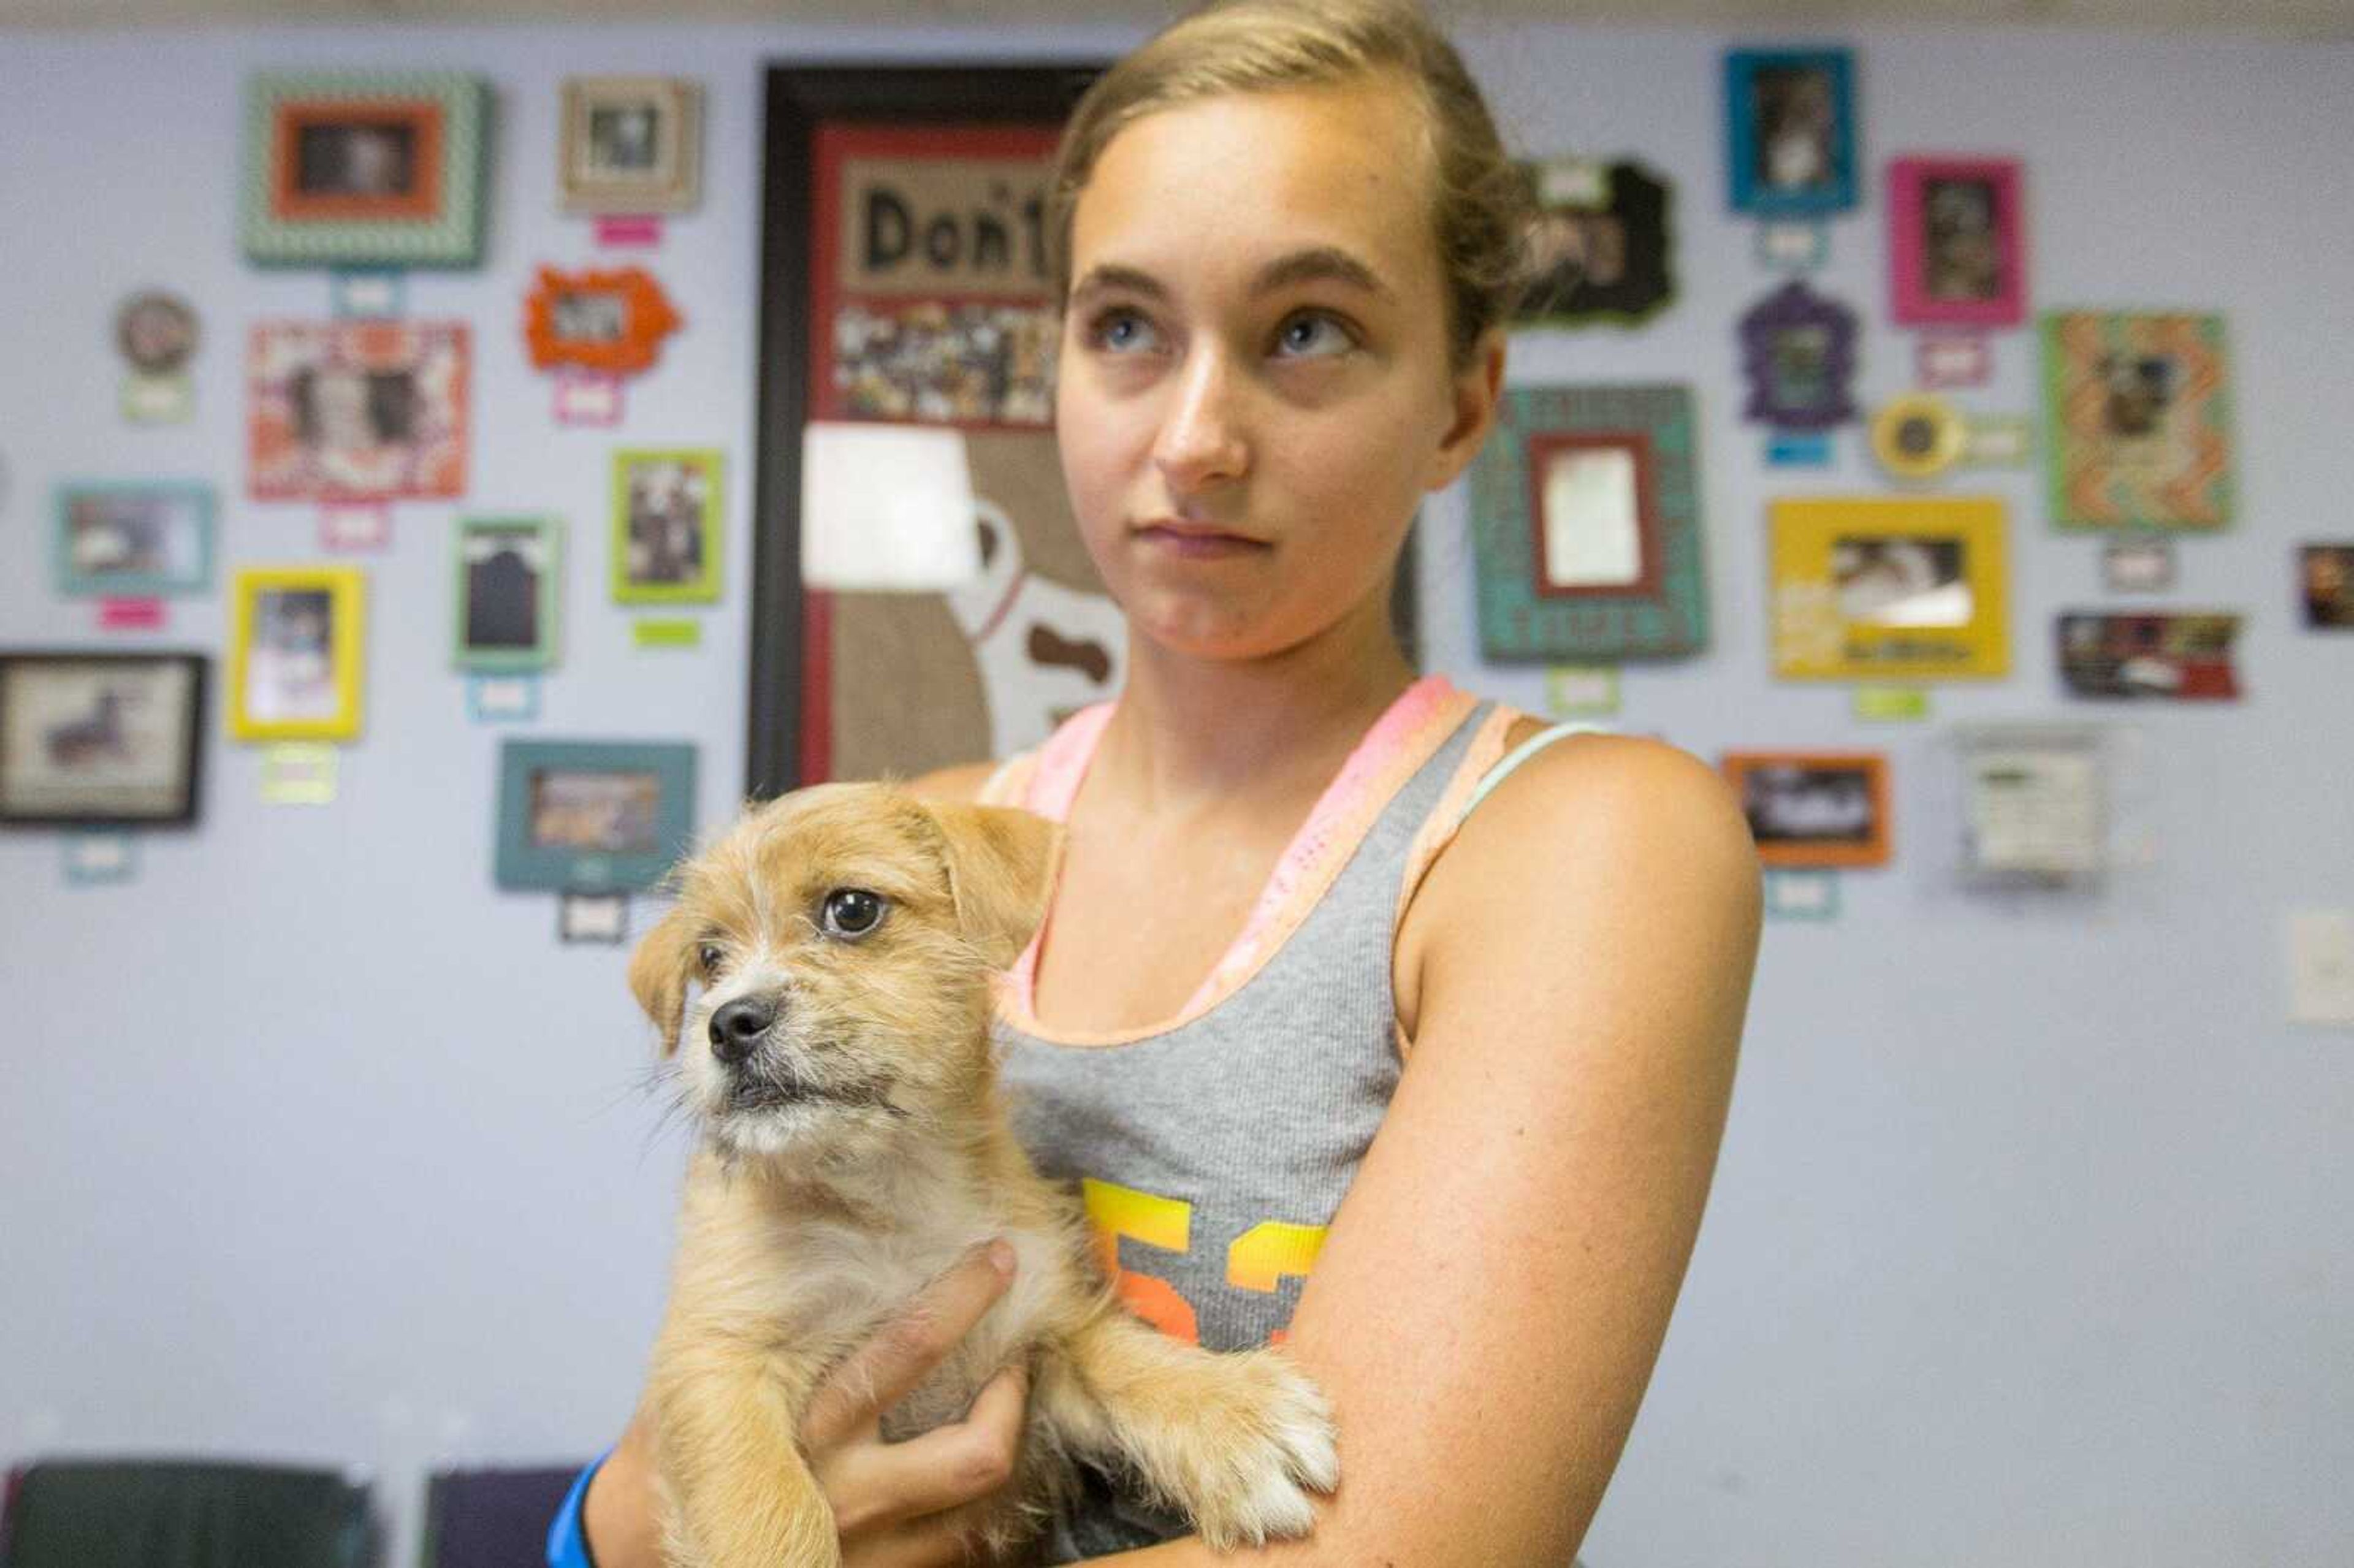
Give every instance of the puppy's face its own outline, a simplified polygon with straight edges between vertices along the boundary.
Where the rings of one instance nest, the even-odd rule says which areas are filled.
[[[989,1080],[990,980],[1016,958],[1042,918],[1056,835],[1051,824],[1024,811],[929,802],[890,785],[841,784],[805,789],[758,808],[682,870],[680,902],[642,940],[630,967],[632,990],[674,1054],[684,1099],[723,1151],[836,1161],[875,1159],[905,1139],[948,1136],[981,1104]]]

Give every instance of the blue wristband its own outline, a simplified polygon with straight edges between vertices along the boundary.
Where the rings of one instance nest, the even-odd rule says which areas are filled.
[[[546,1545],[547,1568],[596,1568],[581,1523],[585,1496],[591,1479],[611,1453],[610,1448],[588,1466],[572,1485],[549,1529]]]

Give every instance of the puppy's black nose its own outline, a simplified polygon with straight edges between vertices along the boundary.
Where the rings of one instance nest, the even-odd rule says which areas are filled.
[[[752,1055],[759,1041],[775,1021],[778,1009],[772,1001],[747,996],[731,1001],[719,1008],[711,1018],[707,1031],[714,1055],[727,1066],[738,1066]]]

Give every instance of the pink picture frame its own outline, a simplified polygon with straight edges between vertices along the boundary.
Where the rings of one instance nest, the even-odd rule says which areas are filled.
[[[2003,328],[2020,326],[2028,315],[2027,262],[2021,164],[2017,159],[1910,155],[1888,164],[1892,313],[1898,324]]]

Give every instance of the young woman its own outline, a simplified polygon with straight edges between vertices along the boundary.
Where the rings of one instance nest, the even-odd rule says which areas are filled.
[[[1566,1564],[1597,1506],[1651,1372],[1701,1217],[1726,1110],[1757,937],[1757,870],[1743,815],[1709,768],[1654,742],[1558,732],[1413,673],[1390,635],[1388,593],[1416,506],[1469,465],[1495,414],[1519,227],[1516,185],[1480,98],[1450,48],[1403,0],[1246,0],[1183,20],[1107,74],[1075,115],[1061,158],[1058,432],[1071,501],[1092,556],[1130,625],[1129,678],[1117,704],[1076,716],[1034,755],[925,779],[938,794],[1025,804],[1067,823],[1067,850],[1046,928],[1017,970],[998,1023],[1025,1141],[1048,1173],[1079,1180],[1128,1301],[1166,1330],[1221,1350],[1279,1340],[1331,1398],[1344,1476],[1310,1538],[1259,1553],[1299,1565]],[[960,1510],[1002,1482],[1023,1410],[1017,1376],[991,1384],[962,1424],[883,1446],[874,1420],[987,1309],[1005,1281],[981,1257],[943,1277],[835,1382],[804,1435],[854,1568],[960,1562]],[[1103,1487],[1046,1550],[1161,1568],[1214,1561],[1205,1547]],[[637,1425],[580,1492],[600,1568],[653,1563],[643,1431]]]

